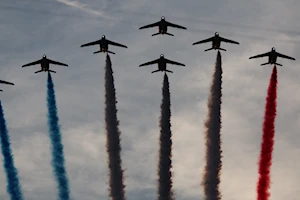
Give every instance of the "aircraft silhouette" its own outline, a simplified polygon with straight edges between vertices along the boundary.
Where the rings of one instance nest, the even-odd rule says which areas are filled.
[[[108,50],[108,45],[112,45],[121,47],[128,48],[127,46],[111,41],[106,39],[105,35],[104,34],[100,40],[99,40],[88,43],[81,45],[81,47],[91,46],[94,45],[98,45],[100,46],[100,50],[95,52],[94,53],[94,54],[102,52],[106,52],[110,53],[115,54],[115,53]]]
[[[158,35],[160,34],[164,35],[164,34],[172,36],[174,36],[174,35],[167,32],[168,28],[168,26],[181,29],[186,29],[185,27],[175,24],[171,23],[167,21],[166,21],[164,16],[162,16],[160,21],[156,22],[152,24],[149,24],[139,28],[140,29],[150,28],[158,26],[158,33],[153,34],[152,36]]]
[[[49,65],[52,64],[63,66],[69,66],[66,64],[62,63],[48,59],[45,54],[44,54],[42,58],[42,59],[26,64],[21,67],[26,67],[38,64],[40,64],[41,68],[41,70],[35,72],[35,73],[44,72],[42,71],[46,72],[46,71],[55,73],[57,72],[49,69]]]
[[[140,65],[139,67],[145,66],[147,65],[151,65],[157,63],[158,65],[158,70],[152,71],[152,73],[158,72],[160,71],[164,71],[172,73],[174,72],[166,69],[167,67],[166,65],[167,63],[170,64],[184,66],[186,65],[170,60],[166,59],[163,54],[161,54],[159,59],[158,59],[148,62],[145,63]]]
[[[221,42],[233,43],[234,44],[239,44],[238,42],[224,38],[220,37],[218,31],[217,33],[216,31],[215,36],[214,36],[210,38],[203,40],[193,43],[193,45],[195,45],[203,43],[212,42],[212,48],[206,49],[205,51],[213,50],[214,48],[214,50],[218,49],[221,50],[226,51],[226,49],[220,48],[221,44]]]
[[[268,57],[268,62],[266,63],[261,64],[261,66],[269,64],[275,64],[281,66],[283,65],[276,63],[277,59],[277,57],[286,58],[286,59],[295,60],[295,58],[290,57],[277,52],[276,51],[274,47],[273,47],[270,52],[265,53],[250,57],[249,59],[264,57],[268,56],[269,58]]]

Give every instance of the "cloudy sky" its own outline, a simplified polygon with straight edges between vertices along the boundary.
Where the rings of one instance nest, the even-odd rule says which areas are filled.
[[[175,74],[169,74],[172,109],[173,157],[174,187],[176,199],[203,200],[203,191],[200,185],[205,159],[204,122],[207,112],[207,99],[217,51],[204,52],[211,44],[192,46],[194,42],[211,37],[217,30],[223,37],[238,41],[242,45],[222,44],[227,51],[222,53],[223,75],[222,134],[223,164],[220,191],[224,200],[252,200],[256,198],[256,188],[258,176],[258,158],[260,150],[265,98],[272,66],[260,66],[267,58],[252,60],[247,59],[251,56],[269,51],[273,46],[280,52],[296,58],[297,61],[277,60],[283,67],[279,68],[278,105],[272,173],[271,200],[298,200],[299,192],[300,168],[299,153],[300,103],[299,86],[300,70],[297,63],[300,58],[300,26],[298,22],[300,2],[296,0],[256,0],[248,1],[232,0],[220,1],[138,0],[77,0],[2,0],[0,4],[0,67],[0,79],[13,82],[16,86],[0,85],[4,91],[1,95],[15,159],[25,199],[36,200],[53,200],[57,197],[56,184],[52,174],[50,145],[46,114],[46,85],[47,73],[34,74],[40,67],[20,68],[23,64],[40,59],[44,53],[51,59],[69,64],[68,68],[60,66],[51,67],[59,73],[52,75],[55,83],[58,108],[64,143],[66,164],[73,199],[95,200],[108,198],[108,174],[104,117],[104,76],[105,54],[92,55],[94,51],[98,50],[98,46],[79,48],[82,44],[99,39],[104,33],[108,39],[127,45],[128,49],[110,47],[117,54],[111,56],[118,102],[118,115],[120,122],[123,166],[125,170],[126,197],[130,200],[154,200],[156,196],[160,104],[163,73],[150,74],[157,66],[137,67],[142,63],[158,58],[161,53],[170,59],[186,64],[186,68],[178,66],[168,66]],[[186,26],[187,30],[169,29],[176,37],[162,36],[150,37],[157,29],[138,30],[139,27],[159,20],[162,15],[171,22]],[[0,183],[0,200],[10,199],[5,188],[6,180],[1,164]]]

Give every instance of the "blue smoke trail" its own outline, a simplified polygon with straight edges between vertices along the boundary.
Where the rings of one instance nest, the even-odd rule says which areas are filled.
[[[69,185],[66,171],[64,161],[63,147],[61,139],[61,135],[58,116],[57,111],[55,95],[54,86],[51,75],[52,74],[48,73],[48,77],[47,86],[48,89],[47,94],[48,118],[49,131],[52,145],[52,161],[53,171],[55,175],[56,180],[58,184],[59,198],[61,200],[69,200]]]
[[[10,146],[10,141],[7,128],[6,126],[6,122],[4,118],[4,113],[0,100],[0,134],[2,153],[4,158],[4,162],[3,165],[6,173],[7,183],[7,192],[9,193],[11,200],[22,200],[23,196],[21,191],[21,187],[19,182],[17,170],[14,165],[14,162],[12,152]]]

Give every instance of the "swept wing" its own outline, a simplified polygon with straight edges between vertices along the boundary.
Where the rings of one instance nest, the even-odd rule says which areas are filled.
[[[157,22],[143,26],[138,29],[144,29],[154,27],[159,26],[160,21],[158,22]]]
[[[159,62],[160,59],[158,59],[148,62],[145,63],[140,65],[139,67],[146,66],[147,65],[151,65]]]
[[[5,84],[14,85],[14,83],[9,82],[1,80],[0,79],[0,83]]]
[[[22,67],[32,66],[33,65],[40,64],[41,63],[41,59],[24,65]]]
[[[184,64],[170,60],[165,58],[165,61],[170,64],[176,65],[185,66]]]
[[[128,48],[127,46],[120,44],[109,40],[105,40],[109,43],[108,44],[121,47]]]
[[[219,37],[221,40],[221,41],[229,43],[238,44],[240,44],[238,42],[224,38],[223,38],[219,36]]]
[[[290,57],[283,54],[281,54],[277,52],[276,52],[278,57],[287,58],[285,59],[295,60],[295,58]]]
[[[47,59],[49,63],[57,65],[65,66],[69,66],[66,64],[62,63],[48,59]]]
[[[99,40],[95,41],[81,45],[81,47],[90,46],[100,44],[100,41],[102,40]]]
[[[214,40],[212,39],[215,37],[213,37],[203,40],[193,43],[193,45],[204,43],[210,42]]]
[[[183,29],[187,29],[188,28],[175,24],[171,23],[167,21],[166,20],[167,25],[175,28]]]

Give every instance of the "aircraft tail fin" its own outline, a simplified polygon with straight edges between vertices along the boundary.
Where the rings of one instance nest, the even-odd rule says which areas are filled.
[[[169,33],[165,33],[166,35],[175,36],[173,34]]]
[[[269,63],[270,62],[261,64],[261,66],[271,64]]]
[[[206,49],[205,51],[209,51],[213,49],[214,48],[208,48],[210,49]]]
[[[56,71],[50,70],[48,70],[49,72],[56,73]]]
[[[225,51],[227,50],[219,47],[218,49],[221,50]]]
[[[168,72],[173,73],[173,71],[167,70],[164,71]]]
[[[108,51],[107,50],[108,53],[115,54],[114,52]]]
[[[151,73],[159,72],[161,70],[157,69],[159,70],[152,71]]]
[[[278,63],[274,63],[277,64],[275,65],[282,66],[282,65]]]
[[[161,34],[162,33],[156,33],[154,34],[151,35],[154,36]]]
[[[44,70],[38,70],[40,71],[36,71],[35,73],[39,73],[43,71]]]
[[[100,50],[95,52],[92,54],[100,53],[104,51]]]

